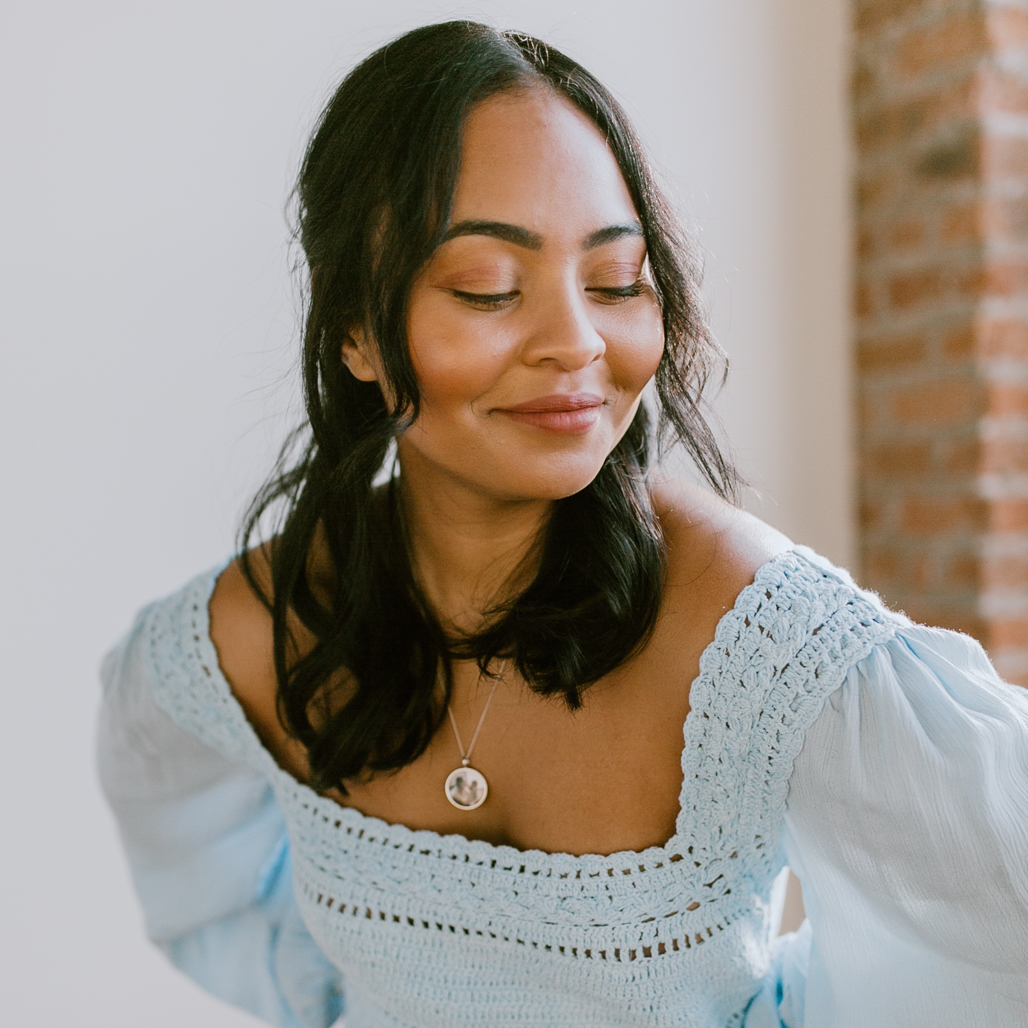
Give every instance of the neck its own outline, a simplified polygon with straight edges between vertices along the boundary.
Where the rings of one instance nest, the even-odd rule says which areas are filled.
[[[553,500],[510,500],[489,495],[446,473],[417,453],[400,446],[400,498],[409,537],[414,576],[444,628],[465,632],[482,628],[482,614],[527,586],[536,570],[534,551],[553,506]]]

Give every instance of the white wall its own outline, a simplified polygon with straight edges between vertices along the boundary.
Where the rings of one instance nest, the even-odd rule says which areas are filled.
[[[846,335],[847,213],[843,0],[512,0],[456,6],[415,1],[179,0],[175,3],[37,1],[5,5],[0,26],[0,417],[3,427],[2,715],[0,737],[3,844],[0,853],[0,986],[5,1024],[117,1028],[244,1025],[251,1019],[220,1007],[175,973],[145,944],[112,824],[98,795],[91,752],[97,662],[139,605],[228,554],[241,504],[263,475],[290,404],[294,329],[281,210],[307,128],[330,88],[354,60],[402,29],[459,14],[526,29],[568,49],[625,99],[702,238],[716,328],[736,369],[720,408],[744,468],[766,495],[757,505],[773,523],[843,562],[851,556]]]

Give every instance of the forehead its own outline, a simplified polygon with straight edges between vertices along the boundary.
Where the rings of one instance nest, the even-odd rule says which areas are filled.
[[[464,128],[460,170],[454,201],[453,222],[465,220],[494,220],[522,226],[547,237],[567,232],[583,236],[603,226],[634,221],[638,216],[615,158],[595,124],[551,88],[540,86],[494,96],[476,106],[469,115]]]

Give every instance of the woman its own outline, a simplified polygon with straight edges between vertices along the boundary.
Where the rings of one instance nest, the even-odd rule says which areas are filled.
[[[694,271],[623,112],[588,72],[539,41],[465,22],[414,30],[371,56],[340,85],[310,142],[299,181],[300,238],[311,270],[304,359],[309,435],[254,504],[239,557],[150,607],[106,664],[100,763],[155,942],[205,987],[278,1025],[328,1026],[344,1009],[348,1027],[463,1024],[749,1026],[1019,1025],[1028,1017],[1028,702],[998,679],[977,643],[890,613],[841,572],[731,505],[737,479],[700,415],[699,394],[716,355],[701,316]],[[660,436],[685,443],[711,490],[649,475],[650,436],[642,391],[655,379]],[[772,942],[771,887],[787,861],[802,879],[810,919],[798,935]],[[252,546],[259,520],[277,503],[283,518],[270,543]]]

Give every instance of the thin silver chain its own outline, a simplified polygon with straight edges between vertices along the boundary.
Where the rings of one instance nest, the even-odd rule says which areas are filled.
[[[489,695],[468,749],[464,750],[463,744],[451,706],[447,708],[450,720],[461,755],[462,766],[469,766],[472,753],[497,687],[498,682],[506,670],[506,664],[504,664],[495,678]]]

